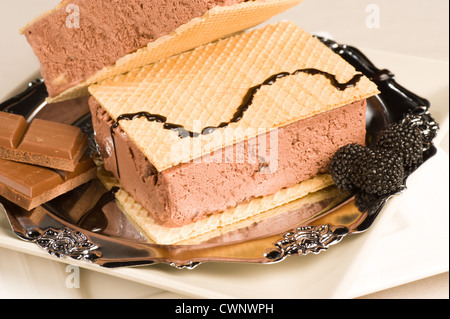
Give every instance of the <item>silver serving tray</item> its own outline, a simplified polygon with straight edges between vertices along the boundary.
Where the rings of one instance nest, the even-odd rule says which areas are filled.
[[[326,250],[346,236],[363,232],[370,228],[385,204],[395,193],[378,198],[364,211],[359,211],[354,202],[355,194],[331,195],[311,204],[297,207],[279,217],[286,226],[276,228],[271,227],[281,221],[267,220],[239,231],[239,237],[233,232],[197,245],[158,245],[149,243],[136,227],[128,220],[115,204],[112,197],[98,180],[94,180],[31,211],[27,211],[0,197],[13,232],[21,239],[34,243],[56,257],[67,257],[91,262],[104,267],[124,267],[165,263],[181,268],[191,269],[204,262],[212,261],[258,263],[273,263],[281,261],[290,255],[305,255]],[[399,85],[394,79],[394,75],[387,70],[377,68],[356,48],[338,44],[330,39],[318,38],[325,44],[377,84],[382,93],[368,100],[367,123],[367,145],[371,145],[379,131],[391,123],[400,121],[404,115],[412,111],[430,121],[428,127],[438,128],[429,114],[429,102]],[[89,154],[95,156],[97,151],[86,97],[71,102],[46,105],[45,100],[47,94],[43,80],[37,79],[29,84],[25,91],[0,105],[0,110],[23,115],[29,120],[37,117],[78,125],[90,138]],[[434,155],[436,150],[432,145],[424,154],[425,160]],[[302,217],[304,209],[310,211],[309,218]]]

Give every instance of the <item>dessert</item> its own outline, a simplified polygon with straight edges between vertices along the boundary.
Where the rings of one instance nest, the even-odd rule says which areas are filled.
[[[185,225],[201,219],[208,214],[219,212],[251,198],[272,194],[284,187],[288,187],[328,171],[329,160],[336,150],[346,141],[363,144],[365,139],[365,102],[358,102],[285,126],[277,132],[277,145],[268,146],[263,152],[267,159],[258,156],[253,160],[244,160],[252,157],[251,149],[261,150],[262,142],[270,141],[270,133],[266,133],[264,139],[260,136],[251,138],[204,156],[201,161],[189,163],[181,163],[159,171],[130,138],[117,128],[111,136],[112,120],[95,100],[91,99],[93,119],[97,142],[104,157],[104,166],[118,178],[125,189],[142,205],[152,212],[154,217],[161,225],[175,227]],[[272,158],[277,166],[273,173],[268,174],[264,169],[270,169],[270,153],[277,151],[276,158]],[[333,126],[328,132],[324,131],[331,121]],[[342,132],[339,128],[349,125],[348,131]],[[226,159],[227,154],[232,154],[233,159]]]
[[[422,162],[420,151],[423,142],[418,140],[399,155],[394,152],[404,137],[410,142],[417,133],[407,129],[387,131],[374,151],[364,147],[366,99],[379,92],[373,83],[307,33],[291,23],[286,22],[245,33],[237,34],[302,1],[300,0],[190,0],[184,1],[124,0],[64,0],[53,10],[22,29],[40,61],[51,103],[91,93],[89,102],[97,141],[103,160],[98,176],[109,190],[105,198],[116,197],[118,205],[149,239],[159,244],[188,244],[213,241],[212,237],[227,234],[227,241],[240,240],[258,228],[264,234],[281,231],[278,221],[293,221],[282,214],[301,215],[302,220],[308,220],[344,194],[337,188],[354,191],[356,187],[366,197],[385,196],[401,188],[406,171],[413,169]],[[95,168],[83,158],[73,173],[50,170],[9,161],[0,161],[0,193],[28,209],[65,191],[81,181],[78,177],[80,172],[91,178]],[[32,129],[19,119],[2,142],[10,153],[16,154]],[[77,8],[82,26],[67,26],[68,7]],[[22,179],[23,174],[35,174],[36,180]],[[49,165],[41,158],[35,163]],[[9,159],[20,160],[26,156]]]
[[[50,97],[49,102],[76,97],[87,94],[87,86],[104,79],[159,60],[194,48],[199,45],[210,42],[254,26],[301,2],[301,0],[257,0],[253,1],[235,0],[189,0],[185,1],[165,0],[99,0],[93,1],[85,0],[61,1],[55,9],[37,18],[22,30],[41,63],[41,72],[46,84]]]
[[[88,146],[88,138],[79,128],[70,125],[39,119],[35,119],[29,125],[23,116],[4,112],[0,112],[0,159],[10,160],[53,168],[68,171],[74,171],[80,159]]]
[[[36,207],[89,181],[96,177],[97,171],[97,167],[90,157],[83,156],[77,164],[73,172],[69,172],[54,170],[48,168],[5,160],[0,159],[0,195],[12,202],[27,210],[30,210]]]
[[[90,104],[97,141],[104,159],[104,166],[120,186],[123,198],[119,202],[131,218],[145,226],[150,223],[176,231],[190,227],[197,231],[199,223],[257,200],[300,187],[304,189],[294,197],[299,198],[331,185],[325,182],[332,156],[341,147],[350,143],[365,144],[365,99],[378,93],[376,85],[359,73],[349,64],[295,24],[285,21],[214,42],[90,86]],[[249,217],[233,213],[233,223]],[[269,205],[261,210],[251,210],[254,215],[274,208]],[[278,206],[293,200],[291,199],[271,203]]]

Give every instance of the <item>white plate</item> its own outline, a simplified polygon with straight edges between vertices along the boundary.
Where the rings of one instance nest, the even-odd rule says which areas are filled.
[[[448,271],[449,250],[448,191],[449,179],[448,136],[448,63],[444,62],[378,51],[361,49],[379,68],[387,68],[394,72],[398,83],[431,101],[431,113],[442,126],[437,139],[438,154],[424,165],[409,178],[407,191],[389,202],[376,222],[366,233],[348,237],[322,254],[288,258],[279,264],[267,265],[215,263],[206,263],[191,271],[176,269],[166,265],[158,265],[139,268],[105,269],[83,262],[77,262],[68,259],[56,260],[33,244],[18,240],[10,229],[4,214],[0,211],[0,246],[14,252],[11,258],[2,258],[0,279],[8,276],[7,272],[22,268],[34,270],[26,277],[37,282],[35,297],[39,297],[40,287],[50,282],[42,280],[42,274],[47,273],[49,263],[62,274],[55,281],[65,280],[64,269],[58,262],[70,263],[92,271],[89,275],[114,280],[132,282],[168,291],[185,296],[208,298],[351,298]],[[23,40],[14,39],[9,49],[0,51],[0,61],[18,61],[17,55],[27,63],[5,67],[13,76],[0,79],[0,100],[4,100],[38,73],[38,63]],[[62,295],[58,289],[48,291],[46,296],[75,298],[85,296],[78,293],[67,293]],[[31,255],[46,258],[45,262],[40,258],[16,257]],[[0,249],[2,256],[10,254]],[[2,284],[13,284],[4,279]],[[120,285],[115,290],[120,291]]]

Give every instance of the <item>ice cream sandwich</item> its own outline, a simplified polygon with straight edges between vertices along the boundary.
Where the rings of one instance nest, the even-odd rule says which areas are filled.
[[[285,21],[201,45],[191,50],[130,71],[90,86],[90,106],[98,145],[102,156],[105,171],[101,178],[109,188],[118,186],[117,199],[124,212],[156,243],[179,243],[236,224],[323,190],[333,184],[327,172],[333,155],[339,148],[350,143],[364,144],[366,132],[366,99],[378,93],[377,86],[315,38],[290,21]]]
[[[127,72],[133,69],[194,48],[202,44],[208,43],[254,26],[300,3],[303,0],[186,0],[182,1],[170,0],[64,0],[52,10],[35,19],[21,30],[33,49],[41,64],[41,73],[46,85],[49,96],[48,102],[54,102],[86,95],[88,86],[110,77]]]

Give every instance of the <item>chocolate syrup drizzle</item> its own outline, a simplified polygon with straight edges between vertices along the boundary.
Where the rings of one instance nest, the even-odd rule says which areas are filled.
[[[348,88],[354,87],[359,81],[363,74],[356,74],[352,79],[345,83],[338,82],[335,75],[317,69],[309,68],[307,69],[299,69],[291,73],[287,72],[283,72],[273,75],[264,81],[264,82],[249,89],[243,99],[243,103],[239,106],[231,119],[227,122],[223,122],[216,126],[211,126],[203,128],[200,132],[189,131],[179,124],[167,123],[167,117],[157,114],[153,114],[146,112],[142,112],[123,114],[119,116],[116,121],[111,127],[111,132],[118,127],[120,121],[125,120],[133,120],[138,118],[145,117],[150,122],[163,123],[163,129],[177,131],[179,138],[185,138],[189,137],[194,138],[203,135],[207,135],[213,133],[216,129],[227,127],[229,124],[239,122],[243,117],[245,113],[253,102],[254,97],[259,90],[264,86],[272,85],[279,79],[289,76],[295,75],[299,73],[306,73],[312,75],[321,75],[327,78],[336,89],[342,91]]]
[[[336,78],[336,76],[327,72],[312,68],[308,68],[304,69],[299,69],[291,73],[289,72],[281,72],[271,76],[262,83],[252,87],[249,89],[243,99],[242,104],[238,107],[233,116],[228,122],[223,122],[216,126],[211,126],[203,128],[200,132],[195,132],[188,130],[179,124],[167,123],[167,117],[157,114],[152,114],[144,111],[135,113],[130,113],[119,115],[115,123],[111,126],[110,130],[114,148],[117,169],[117,173],[120,177],[118,166],[118,162],[114,138],[114,130],[119,126],[119,122],[123,120],[132,120],[144,117],[150,122],[155,122],[163,124],[163,129],[175,131],[181,139],[189,137],[194,138],[203,135],[207,135],[212,133],[218,129],[226,127],[230,124],[238,122],[242,119],[245,113],[252,104],[255,96],[260,89],[264,86],[268,86],[272,85],[278,80],[285,77],[296,75],[300,73],[304,73],[312,75],[321,75],[328,79],[330,82],[337,90],[342,91],[355,86],[363,76],[363,74],[355,74],[354,77],[347,82],[341,84]]]

